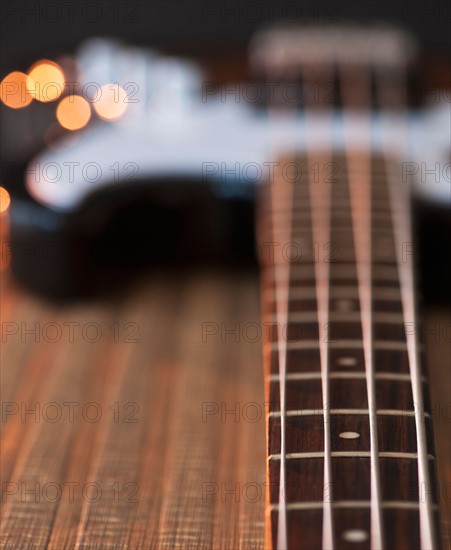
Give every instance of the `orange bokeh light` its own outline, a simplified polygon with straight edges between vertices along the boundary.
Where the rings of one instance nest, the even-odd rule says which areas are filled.
[[[119,118],[124,114],[128,107],[126,91],[119,85],[110,83],[111,84],[106,84],[101,87],[101,93],[99,93],[99,97],[93,102],[93,106],[98,116],[105,120],[115,120]]]
[[[33,98],[28,92],[26,83],[28,78],[25,73],[14,71],[7,75],[0,84],[0,99],[4,104],[13,109],[19,109],[27,106],[32,102]]]
[[[0,188],[0,213],[3,213],[7,211],[9,207],[10,203],[10,196],[8,192],[5,188],[1,187]]]
[[[91,117],[91,111],[89,103],[85,99],[80,96],[73,95],[64,98],[59,104],[56,111],[56,114],[58,121],[63,128],[73,131],[83,128],[89,121]]]
[[[64,74],[60,66],[52,61],[48,60],[40,60],[32,66],[28,72],[28,77],[26,83],[28,91],[36,100],[43,102],[51,102],[57,100],[62,94],[64,90],[65,82]]]

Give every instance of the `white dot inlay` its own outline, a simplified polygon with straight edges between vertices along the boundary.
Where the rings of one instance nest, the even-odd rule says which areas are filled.
[[[356,439],[360,437],[360,434],[357,432],[349,431],[345,431],[347,432],[341,432],[339,435],[340,438],[347,439]]]
[[[339,366],[348,367],[356,366],[357,362],[356,358],[352,357],[340,357],[337,362]]]
[[[349,529],[351,530],[344,531],[342,535],[343,540],[356,543],[361,542],[368,540],[368,534],[366,531],[357,529]]]

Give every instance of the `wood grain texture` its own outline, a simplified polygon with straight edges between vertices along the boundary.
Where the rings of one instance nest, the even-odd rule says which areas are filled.
[[[236,323],[258,323],[258,289],[255,276],[224,276],[206,273],[179,278],[153,277],[119,301],[54,309],[19,291],[5,281],[2,322],[34,324],[62,323],[97,324],[103,332],[99,343],[90,343],[76,331],[72,343],[65,337],[54,343],[28,336],[22,343],[22,332],[8,337],[2,347],[2,402],[12,408],[2,410],[2,548],[54,548],[112,548],[251,549],[263,547],[265,440],[260,342],[236,341],[233,335],[221,340],[221,325],[233,330]],[[139,343],[126,343],[127,323],[137,323]],[[203,324],[220,327],[216,335],[206,338]],[[72,419],[63,403],[77,403]],[[118,342],[110,328],[115,322],[120,326]],[[59,408],[63,418],[51,420]],[[23,410],[35,408],[36,416]]]

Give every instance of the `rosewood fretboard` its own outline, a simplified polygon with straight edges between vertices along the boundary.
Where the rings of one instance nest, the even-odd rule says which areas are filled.
[[[377,548],[413,550],[439,548],[438,515],[432,421],[414,301],[412,247],[409,225],[409,200],[400,181],[401,162],[381,156],[366,157],[361,153],[330,157],[318,153],[308,158],[291,157],[280,163],[280,172],[266,189],[261,202],[259,236],[262,265],[264,319],[271,327],[264,346],[267,410],[268,546],[299,550],[324,548],[359,549]],[[290,161],[304,167],[294,183],[283,175],[283,168]],[[315,162],[328,169],[317,173],[313,168]]]

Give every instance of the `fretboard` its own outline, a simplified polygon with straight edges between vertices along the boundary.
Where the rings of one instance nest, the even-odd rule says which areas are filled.
[[[284,549],[367,549],[372,548],[424,550],[440,547],[433,432],[421,338],[415,305],[413,248],[410,227],[409,199],[400,182],[400,163],[382,156],[367,158],[361,153],[329,158],[319,153],[305,158],[289,158],[279,164],[281,170],[265,191],[260,205],[259,245],[262,268],[263,308],[266,341],[264,347],[267,412],[267,520],[267,547]],[[283,169],[290,161],[304,167],[294,183]],[[327,171],[315,171],[315,160],[320,168],[331,162]]]

